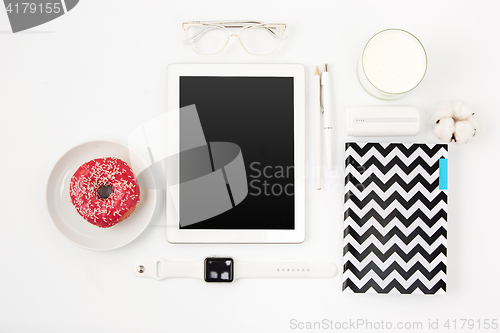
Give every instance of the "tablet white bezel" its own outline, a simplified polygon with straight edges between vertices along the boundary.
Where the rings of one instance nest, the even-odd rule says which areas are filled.
[[[178,218],[174,207],[179,207],[178,198],[179,187],[175,186],[176,193],[172,196],[167,187],[166,195],[167,219],[166,225],[167,229],[166,234],[167,240],[171,243],[302,243],[305,238],[305,80],[304,67],[299,64],[170,64],[168,68],[167,83],[167,110],[178,110],[180,105],[179,78],[183,76],[202,76],[277,77],[294,77],[294,170],[295,230],[258,230],[246,229],[242,230],[180,229]],[[178,136],[179,117],[170,117],[167,129],[174,129]],[[178,137],[173,140],[173,144],[178,145]]]

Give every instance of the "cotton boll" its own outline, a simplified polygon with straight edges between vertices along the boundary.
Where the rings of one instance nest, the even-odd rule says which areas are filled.
[[[454,119],[450,117],[445,117],[447,118],[440,119],[438,123],[437,122],[434,128],[434,133],[441,141],[446,142],[451,142],[453,135],[455,131],[455,123]]]
[[[455,124],[455,138],[456,142],[462,144],[466,143],[474,136],[475,130],[473,126],[470,122],[466,121],[457,121]]]
[[[475,131],[475,135],[479,134],[479,132],[481,132],[483,124],[481,119],[478,115],[474,114],[467,118],[467,121],[474,127]]]
[[[449,117],[453,117],[454,111],[454,104],[450,102],[443,102],[439,103],[436,109],[435,109],[431,118],[434,123],[441,119]]]
[[[461,144],[467,143],[471,138],[479,133],[482,129],[482,121],[472,110],[469,106],[462,102],[443,102],[438,105],[431,118],[435,122],[434,131],[435,135],[441,140],[447,142],[455,141]]]
[[[473,113],[472,109],[467,105],[462,102],[454,102],[453,105],[453,118],[455,118],[455,120],[464,120],[471,116]]]

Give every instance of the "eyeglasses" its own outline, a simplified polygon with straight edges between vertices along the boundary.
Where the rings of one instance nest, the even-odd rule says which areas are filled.
[[[253,55],[267,55],[271,54],[277,50],[281,41],[286,36],[282,35],[286,28],[286,24],[265,23],[254,21],[248,21],[244,22],[240,21],[212,22],[204,21],[183,22],[182,26],[186,33],[186,39],[184,43],[189,44],[196,53],[207,55],[217,54],[223,51],[227,45],[231,37],[238,37],[240,43],[246,52]]]

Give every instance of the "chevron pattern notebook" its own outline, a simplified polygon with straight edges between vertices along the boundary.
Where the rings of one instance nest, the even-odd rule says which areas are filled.
[[[439,294],[446,292],[447,228],[447,186],[448,146],[444,144],[414,144],[346,143],[345,161],[346,173],[345,179],[344,244],[343,291],[358,293]]]

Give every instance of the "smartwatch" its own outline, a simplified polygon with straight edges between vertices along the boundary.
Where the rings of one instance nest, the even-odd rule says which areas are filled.
[[[207,282],[223,282],[227,283],[242,278],[329,278],[334,277],[337,273],[337,268],[335,264],[330,262],[253,262],[246,262],[236,261],[232,258],[211,256],[202,261],[186,262],[171,261],[160,259],[140,262],[135,265],[134,272],[137,276],[161,280],[169,278],[196,278],[203,279]]]

